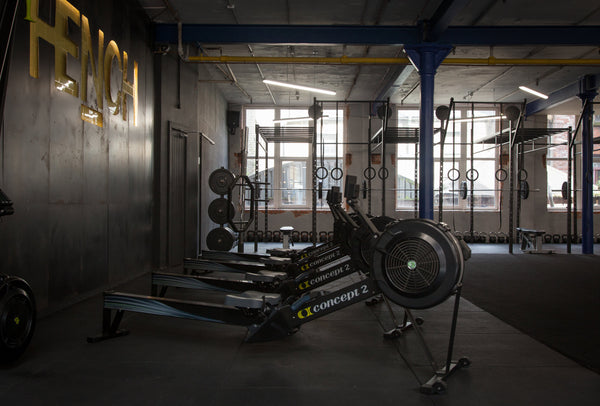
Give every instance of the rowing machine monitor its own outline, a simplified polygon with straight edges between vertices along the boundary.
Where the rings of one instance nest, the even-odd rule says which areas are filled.
[[[360,191],[360,185],[357,184],[357,177],[352,175],[347,175],[346,178],[344,191],[346,199],[349,199],[354,200],[358,199]]]

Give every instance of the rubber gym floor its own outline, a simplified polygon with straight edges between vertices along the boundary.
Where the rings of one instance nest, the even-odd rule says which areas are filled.
[[[564,246],[554,246],[556,253],[549,256],[520,254],[517,246],[514,255],[508,255],[506,245],[473,245],[473,258],[467,262],[453,358],[468,356],[473,364],[449,377],[446,394],[425,396],[418,387],[433,374],[414,331],[408,330],[397,340],[384,339],[381,332],[393,324],[384,305],[369,306],[360,303],[307,324],[296,334],[283,340],[250,344],[244,343],[245,328],[130,313],[126,313],[122,326],[132,332],[128,336],[93,344],[86,343],[86,337],[100,333],[102,300],[100,294],[40,319],[32,343],[18,364],[0,369],[0,398],[3,405],[272,405],[598,405],[600,397],[600,375],[592,364],[598,361],[600,307],[600,256],[566,255]],[[444,364],[454,298],[432,309],[413,312],[425,320],[422,330],[438,363]],[[118,287],[122,292],[149,293],[149,274]]]

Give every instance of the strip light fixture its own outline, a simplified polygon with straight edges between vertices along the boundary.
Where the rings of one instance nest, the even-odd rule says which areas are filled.
[[[292,84],[264,79],[262,83],[278,86],[296,89],[300,90],[304,90],[312,92],[325,94],[330,95],[336,95],[336,92],[334,91],[327,90],[323,89],[315,88],[299,85]]]
[[[542,93],[535,90],[529,88],[525,86],[519,86],[519,89],[523,91],[534,95],[544,99],[548,99],[548,95]]]

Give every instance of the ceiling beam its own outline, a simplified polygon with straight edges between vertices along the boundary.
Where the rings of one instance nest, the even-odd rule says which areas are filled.
[[[598,90],[598,84],[600,84],[600,74],[596,75],[589,75],[580,79],[580,80],[555,91],[548,95],[548,99],[539,99],[526,104],[525,115],[530,116],[544,111],[557,106],[574,98],[585,92]]]
[[[417,44],[422,43],[422,27],[406,26],[333,26],[311,25],[208,25],[184,24],[182,28],[183,42],[193,42],[222,44],[227,43],[306,44],[344,44],[367,45],[371,44],[388,45]],[[600,35],[600,26],[478,26],[474,27],[460,26],[450,26],[440,34],[436,42],[441,44],[464,45],[582,45],[597,46]],[[177,24],[155,24],[155,41],[159,43],[177,43]]]
[[[431,18],[425,22],[425,28],[423,34],[424,35],[423,40],[427,42],[433,42],[437,41],[442,33],[447,30],[455,16],[461,12],[470,0],[443,0],[439,7],[436,10]]]

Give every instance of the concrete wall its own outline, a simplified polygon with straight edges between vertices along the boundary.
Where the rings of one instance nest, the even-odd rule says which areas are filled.
[[[129,81],[133,80],[133,60],[139,65],[139,97],[137,125],[133,124],[132,98],[127,97],[129,111],[126,120],[110,111],[106,101],[101,111],[104,115],[103,128],[81,120],[81,104],[97,108],[91,71],[88,72],[90,94],[86,101],[57,89],[55,82],[55,48],[43,40],[39,40],[39,78],[30,76],[29,22],[23,21],[25,2],[21,2],[15,33],[1,143],[1,187],[14,202],[15,214],[2,220],[0,235],[0,271],[21,276],[31,282],[41,312],[60,307],[100,289],[150,270],[152,254],[152,212],[153,70],[149,23],[143,11],[135,1],[74,1],[73,6],[89,19],[93,45],[98,43],[98,29],[104,30],[104,47],[113,39],[129,57]],[[67,56],[67,73],[81,85],[81,59]],[[53,2],[41,1],[40,18],[48,24],[54,24],[48,15],[54,15]],[[122,76],[114,61],[111,79],[112,97],[116,97]],[[81,43],[81,30],[71,23],[69,36],[79,47]],[[97,45],[92,49],[97,57]]]
[[[176,54],[156,55],[155,65],[160,78],[157,86],[160,90],[160,94],[157,98],[157,123],[161,123],[157,130],[156,154],[160,159],[154,173],[159,182],[155,187],[155,223],[160,231],[154,234],[158,248],[154,255],[157,268],[178,268],[184,256],[195,256],[199,248],[206,247],[206,234],[217,225],[211,222],[206,213],[209,204],[216,196],[208,186],[208,177],[213,170],[228,165],[228,139],[226,125],[226,117],[227,103],[214,84],[200,81],[207,78],[206,68],[197,64],[183,62]],[[173,223],[176,219],[169,217],[168,202],[170,197],[169,186],[169,125],[173,128],[186,130],[187,140],[185,191],[185,213],[180,213],[184,218],[184,235],[169,235],[169,222]],[[178,251],[175,258],[168,258],[174,244],[180,244],[184,247]],[[202,137],[201,132],[213,141],[214,145]],[[197,166],[200,148],[200,166]]]
[[[80,0],[69,3],[89,20],[93,54],[98,62],[98,29],[104,32],[104,52],[110,41],[116,41],[122,61],[124,50],[128,55],[128,81],[133,82],[133,61],[138,63],[138,123],[134,126],[132,97],[127,96],[128,118],[113,114],[105,94],[102,109],[98,105],[90,64],[88,68],[88,97],[85,101],[78,91],[75,96],[59,90],[55,81],[55,48],[43,40],[39,40],[39,78],[30,76],[29,23],[23,20],[26,2],[21,2],[12,57],[3,126],[0,135],[0,186],[14,202],[15,214],[0,220],[0,272],[21,276],[31,282],[41,313],[48,313],[156,268],[166,268],[188,256],[196,255],[199,239],[204,246],[205,235],[212,227],[205,212],[212,195],[206,184],[211,170],[228,164],[228,143],[226,125],[226,102],[214,84],[199,83],[208,76],[203,66],[178,62],[178,55],[156,53],[152,48],[152,29],[145,13],[135,0],[103,1]],[[169,213],[169,126],[187,130],[183,211]],[[69,23],[69,38],[80,50],[78,56],[67,56],[67,74],[81,85],[81,30],[75,22]],[[39,17],[47,24],[54,24],[55,3],[64,4],[64,0],[40,0]],[[122,73],[114,59],[110,79],[110,97],[115,100],[122,87]],[[96,109],[103,113],[103,127],[81,120],[81,105]],[[168,232],[178,220],[183,230],[170,240]],[[200,139],[199,130],[215,141],[214,146]],[[200,147],[202,154],[199,168],[198,155]]]

